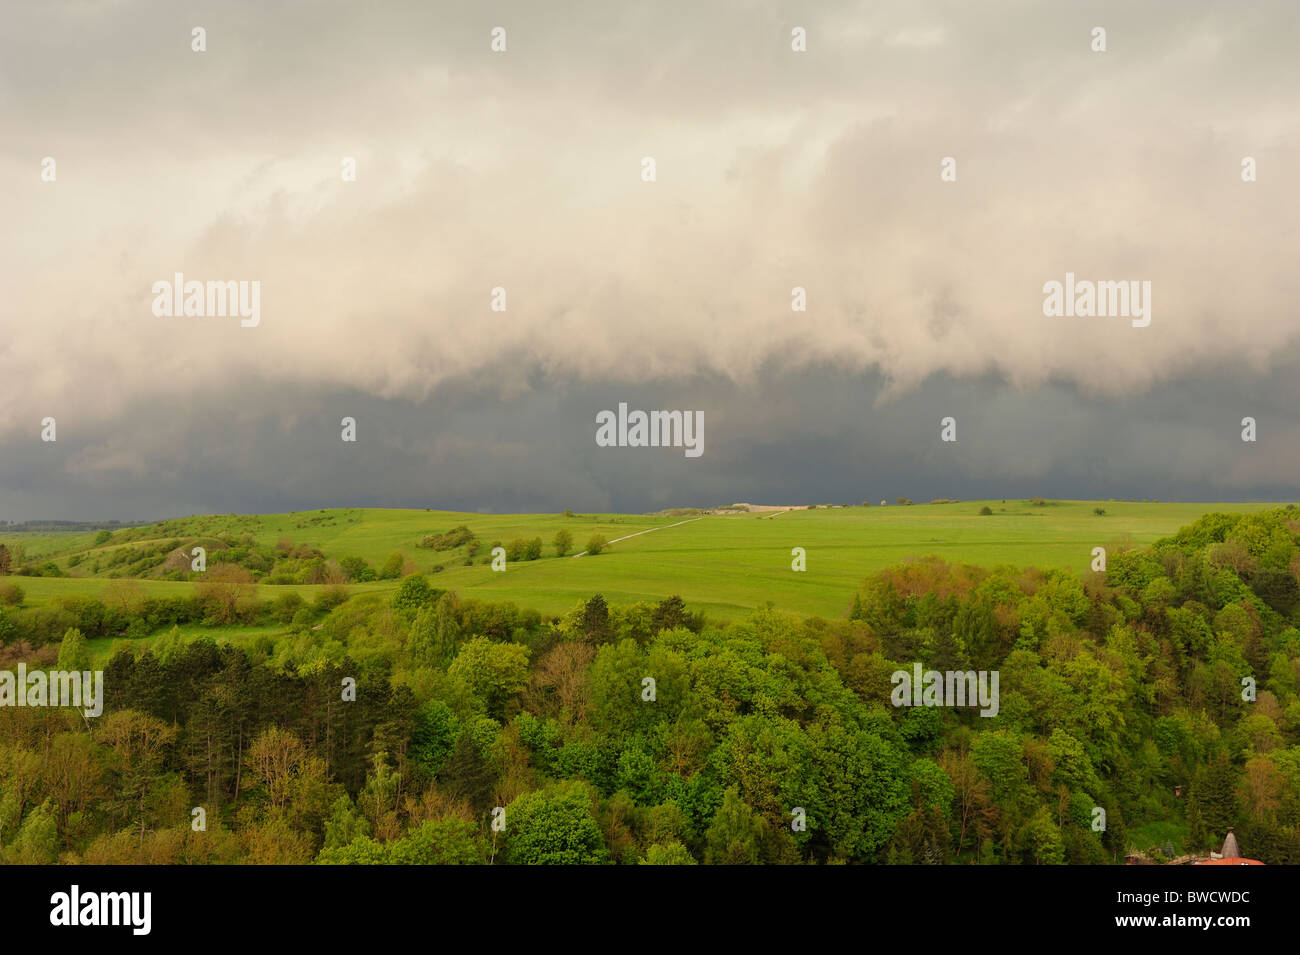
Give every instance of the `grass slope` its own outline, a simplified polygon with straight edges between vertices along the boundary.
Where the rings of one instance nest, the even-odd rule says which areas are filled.
[[[1021,500],[706,516],[674,527],[691,515],[501,515],[398,509],[341,509],[273,515],[217,515],[173,521],[146,529],[118,532],[109,544],[94,547],[94,534],[0,535],[0,541],[23,541],[29,561],[51,559],[63,567],[73,552],[86,557],[70,574],[83,575],[94,556],[150,541],[187,540],[250,532],[259,544],[274,545],[281,537],[316,546],[332,558],[360,555],[377,566],[393,551],[404,551],[424,573],[438,563],[446,568],[433,577],[434,585],[486,600],[511,600],[546,613],[561,613],[598,591],[613,603],[660,599],[674,593],[719,619],[733,619],[768,601],[792,613],[841,616],[864,576],[907,558],[936,554],[952,562],[1088,569],[1092,547],[1150,543],[1212,511],[1248,513],[1277,505],[1113,502],[1054,502],[1040,507]],[[415,546],[424,535],[448,530],[465,523],[487,546],[492,542],[541,536],[545,544],[543,560],[512,562],[503,574],[481,563],[463,567],[464,548],[440,553]],[[72,593],[99,593],[109,582],[105,576],[64,578],[15,578],[33,603]],[[555,558],[551,542],[558,529],[568,528],[579,551],[594,532],[613,540],[637,533],[597,556]],[[184,593],[194,584],[143,579],[145,593]],[[320,587],[260,587],[264,598],[293,588],[309,599]],[[807,550],[807,572],[791,571],[793,547]],[[354,592],[394,588],[395,581],[351,586]],[[980,517],[983,504],[995,513]]]

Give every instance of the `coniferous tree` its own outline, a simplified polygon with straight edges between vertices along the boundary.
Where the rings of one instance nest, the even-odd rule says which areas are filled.
[[[595,594],[585,605],[579,625],[582,638],[588,643],[599,646],[612,641],[613,635],[608,608],[605,600],[601,594]]]
[[[478,811],[484,812],[491,808],[491,800],[496,781],[496,774],[481,753],[471,734],[467,731],[462,733],[438,776],[439,781],[448,794],[466,800]]]
[[[1220,749],[1203,771],[1196,790],[1196,794],[1207,832],[1212,844],[1221,842],[1229,829],[1239,825],[1239,808],[1236,790],[1237,778],[1226,750]]]

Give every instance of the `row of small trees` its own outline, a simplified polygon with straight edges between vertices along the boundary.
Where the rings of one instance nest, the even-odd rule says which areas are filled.
[[[541,536],[530,539],[516,538],[508,543],[494,542],[492,548],[504,547],[507,560],[512,561],[540,559],[543,555],[543,542]],[[566,529],[561,529],[556,533],[552,543],[556,557],[568,556],[574,546],[573,535]],[[599,554],[609,545],[607,539],[602,534],[594,534],[589,538],[584,553],[591,555]],[[484,562],[491,562],[490,554]]]

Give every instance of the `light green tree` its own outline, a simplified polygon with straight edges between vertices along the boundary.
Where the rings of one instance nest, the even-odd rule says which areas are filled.
[[[483,637],[476,637],[463,644],[448,670],[450,677],[464,681],[474,695],[482,700],[488,713],[493,716],[501,716],[507,702],[519,694],[527,685],[529,652],[527,647],[513,643],[498,643]]]
[[[586,785],[578,782],[564,782],[522,795],[505,808],[506,834],[505,859],[511,864],[600,864],[609,860],[598,825],[591,812],[593,795]]]
[[[88,670],[91,665],[91,657],[89,647],[85,638],[80,630],[76,627],[68,629],[65,633],[60,646],[57,663],[58,669],[68,671],[77,671]]]

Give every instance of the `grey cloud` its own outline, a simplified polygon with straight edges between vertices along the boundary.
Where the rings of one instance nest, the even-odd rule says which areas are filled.
[[[449,498],[521,507],[572,495],[638,509],[692,495],[772,494],[795,486],[849,492],[817,463],[874,440],[881,482],[942,482],[929,431],[900,411],[950,393],[976,429],[952,458],[957,483],[1037,481],[1084,489],[1103,482],[1111,454],[1129,455],[1122,473],[1176,492],[1248,494],[1290,487],[1295,463],[1281,444],[1253,459],[1218,449],[1219,425],[1160,416],[1162,396],[1228,392],[1290,414],[1300,280],[1294,224],[1300,151],[1300,26],[1287,3],[989,3],[500,4],[487,8],[431,4],[55,2],[17,6],[0,45],[0,187],[9,227],[0,236],[0,447],[24,449],[41,417],[55,414],[71,449],[53,483],[42,482],[28,451],[6,463],[8,505],[23,510],[54,493],[115,492],[149,510],[151,484],[178,508],[277,499],[287,486],[321,501],[344,491],[381,503],[420,497],[393,469],[437,474]],[[705,467],[622,465],[578,444],[562,457],[536,445],[570,433],[576,395],[656,394],[663,383],[695,383],[718,417]],[[394,427],[466,387],[484,388],[473,430],[416,429],[375,450],[386,471],[325,459],[301,430],[340,395]],[[1150,329],[1132,329],[1125,320],[1045,319],[1041,286],[1071,270],[1084,278],[1151,280],[1155,313]],[[218,318],[154,318],[150,285],[179,271],[192,279],[261,280],[264,320],[255,330]],[[999,443],[992,421],[1059,405],[1058,426],[1021,445]],[[1143,450],[1164,443],[1184,473],[1142,472]],[[810,456],[806,473],[756,459],[791,446]],[[866,427],[817,381],[844,383]],[[508,28],[509,53],[489,53],[488,30]],[[1088,30],[1106,26],[1110,51],[1089,53]],[[1241,156],[1259,159],[1259,183],[1240,182]],[[809,53],[789,52],[792,26],[808,28]],[[189,52],[189,28],[208,29],[208,53]],[[58,159],[58,183],[39,182],[41,156]],[[339,181],[341,156],[358,157],[358,182]],[[659,182],[638,180],[642,155],[658,159]],[[957,157],[958,182],[939,182],[939,159]],[[490,289],[507,287],[509,311],[488,311]],[[809,312],[789,311],[794,285],[808,288]],[[809,393],[840,410],[823,425]],[[767,416],[760,428],[737,414],[756,407]],[[1127,424],[1117,408],[1144,408]]]
[[[1157,386],[1139,400],[1087,395],[1068,385],[1049,385],[1025,394],[989,376],[977,379],[933,378],[903,398],[880,401],[886,382],[825,366],[797,371],[766,368],[747,384],[716,377],[648,381],[582,383],[549,377],[538,369],[509,397],[492,382],[521,370],[513,361],[480,380],[449,381],[419,403],[362,394],[246,383],[227,396],[134,407],[113,426],[61,431],[57,445],[42,444],[36,434],[0,444],[0,518],[141,519],[210,512],[295,510],[338,505],[426,507],[492,511],[647,510],[728,503],[856,503],[862,500],[1049,496],[1214,501],[1300,498],[1300,428],[1291,415],[1300,387],[1235,376]],[[690,460],[677,449],[597,448],[594,442],[596,413],[621,401],[642,409],[699,409],[705,416],[705,454]],[[1251,446],[1240,441],[1240,418],[1247,413],[1259,421],[1259,442]],[[958,443],[939,442],[940,418],[957,417]],[[341,442],[339,422],[345,414],[357,420],[358,443]]]

